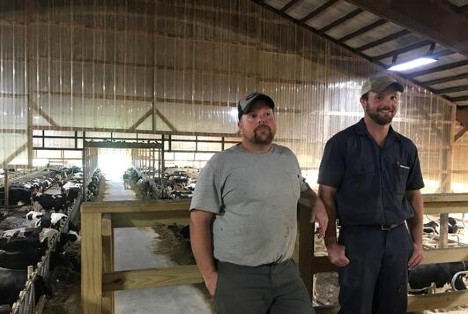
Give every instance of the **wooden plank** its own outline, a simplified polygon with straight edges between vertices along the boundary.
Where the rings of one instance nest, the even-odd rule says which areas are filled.
[[[117,201],[95,202],[86,202],[82,205],[81,212],[84,213],[115,213],[138,212],[147,212],[170,211],[184,211],[189,212],[190,200],[179,201],[175,201],[169,200],[171,201]]]
[[[299,212],[298,216],[299,220],[298,224],[299,234],[299,257],[298,266],[302,280],[303,280],[308,291],[310,297],[313,298],[313,275],[311,266],[313,261],[314,249],[314,230],[315,225],[310,222],[311,213],[311,209],[304,206],[299,206]]]
[[[468,247],[456,247],[454,248],[442,248],[438,249],[424,250],[425,257],[422,263],[425,264],[438,263],[451,262],[460,261],[464,261],[468,260]]]
[[[102,218],[102,241],[103,263],[103,272],[112,272],[114,269],[114,253],[113,236],[113,232],[111,218],[111,214],[104,214]],[[114,313],[114,292],[103,292],[102,305],[102,314],[110,314]]]
[[[438,214],[461,213],[468,213],[468,201],[440,201],[436,202],[430,202],[424,203],[424,214],[432,214],[436,215]]]
[[[129,213],[124,213],[112,214],[112,224],[114,228],[133,227],[151,227],[157,223],[171,224],[178,223],[188,223],[189,219],[189,211],[185,210],[181,211],[163,211],[153,212],[137,213],[133,212]]]
[[[408,296],[408,312],[420,311],[427,310],[432,310],[441,308],[445,309],[468,304],[468,292],[464,291],[456,291],[452,292],[449,292],[427,295]]]
[[[464,201],[468,201],[468,193],[437,193],[435,194],[423,194],[423,199],[424,203],[437,202],[443,202]]]
[[[104,273],[102,277],[103,287],[103,291],[111,291],[135,289],[145,288],[160,287],[175,285],[186,285],[198,283],[202,283],[203,279],[196,265],[186,265],[167,268],[157,269],[134,270],[126,271],[121,271],[110,273]]]
[[[103,265],[101,236],[102,232],[101,215],[100,213],[81,213],[81,220],[82,243],[81,252],[81,295],[82,309],[84,314],[96,314],[101,313],[102,289],[102,275]]]
[[[438,247],[441,248],[446,248],[448,245],[448,219],[449,215],[448,213],[444,213],[439,215],[440,222],[439,223],[439,242]]]
[[[424,255],[425,257],[422,264],[427,264],[440,263],[462,261],[468,260],[468,247],[458,247],[454,248],[444,248],[436,249],[424,250]],[[313,258],[312,267],[312,273],[331,272],[337,272],[337,267],[330,262],[327,256],[318,256]]]

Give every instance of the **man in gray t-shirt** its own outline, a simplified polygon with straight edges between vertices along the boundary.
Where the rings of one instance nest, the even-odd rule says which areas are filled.
[[[313,205],[311,221],[318,221],[323,237],[328,221],[324,205],[303,179],[296,156],[288,148],[272,143],[276,130],[273,100],[268,95],[254,93],[239,102],[238,109],[239,121],[238,126],[242,136],[242,142],[222,152],[215,154],[208,162],[199,175],[191,205],[190,225],[192,250],[208,290],[215,298],[218,313],[313,313],[313,308],[306,289],[301,279],[297,268],[291,260],[297,233],[297,205],[299,198],[304,198]]]

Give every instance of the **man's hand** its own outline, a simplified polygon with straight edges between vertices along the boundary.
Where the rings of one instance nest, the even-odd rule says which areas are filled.
[[[348,265],[350,263],[349,259],[345,256],[345,248],[344,246],[337,243],[338,242],[334,242],[327,245],[328,257],[331,263],[339,267],[343,267]]]
[[[314,206],[312,209],[310,221],[311,223],[318,222],[319,226],[318,230],[317,230],[319,234],[320,235],[318,236],[324,238],[328,223],[328,216],[324,205],[322,201],[317,197],[315,201]]]
[[[417,266],[421,263],[424,258],[423,251],[422,247],[418,246],[419,245],[414,244],[414,247],[412,255],[409,260],[408,263],[408,268],[411,269]]]
[[[207,289],[211,296],[214,296],[216,289],[218,273],[217,272],[213,272],[204,277],[204,279],[205,285]]]

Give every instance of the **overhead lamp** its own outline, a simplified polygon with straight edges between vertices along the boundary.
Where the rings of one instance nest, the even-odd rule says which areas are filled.
[[[439,60],[436,59],[436,58],[428,56],[424,57],[420,57],[409,61],[394,65],[387,69],[390,71],[395,71],[400,72],[405,71],[419,67],[425,65],[433,63]]]
[[[399,64],[395,64],[398,56],[397,54],[393,56],[392,62],[392,66],[387,69],[387,70],[392,71],[396,71],[400,72],[409,70],[422,66],[433,63],[439,60],[437,58],[433,53],[435,48],[435,42],[432,42],[429,48],[428,52],[425,56],[421,57],[408,61]]]

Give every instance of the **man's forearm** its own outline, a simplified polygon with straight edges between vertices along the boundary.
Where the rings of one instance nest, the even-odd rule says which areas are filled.
[[[200,271],[204,279],[211,273],[215,272],[216,268],[214,263],[212,243],[212,237],[210,227],[210,223],[205,219],[201,219],[195,213],[191,213],[190,224],[190,235],[192,251],[197,264]]]
[[[325,235],[324,241],[326,246],[337,242],[336,225],[336,217],[337,219],[335,204],[334,195],[334,191],[332,191],[328,188],[322,188],[322,186],[319,190],[319,195],[325,207],[328,217],[328,224]]]
[[[410,193],[408,199],[414,211],[414,216],[408,220],[408,227],[413,239],[414,243],[422,248],[423,221],[423,199],[421,194],[419,191],[415,191]]]

